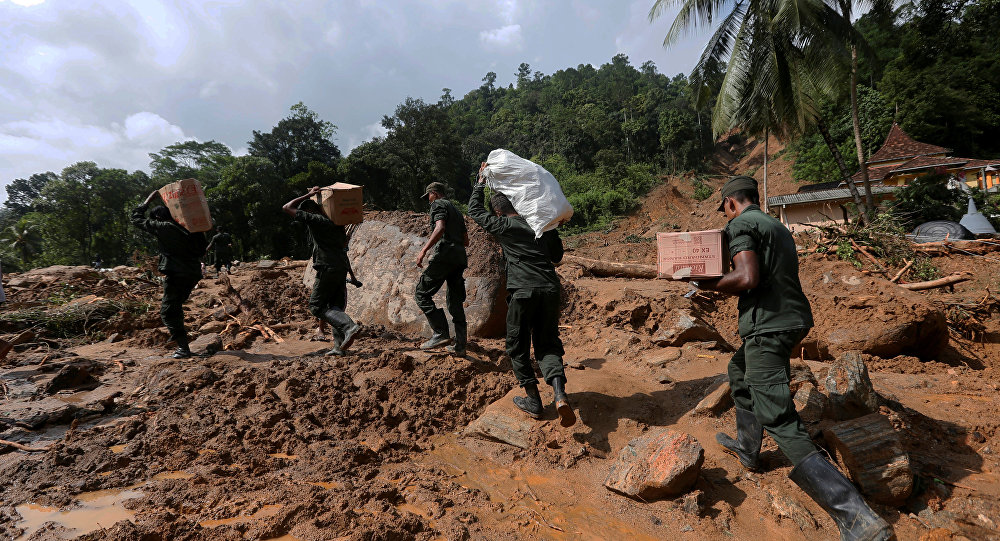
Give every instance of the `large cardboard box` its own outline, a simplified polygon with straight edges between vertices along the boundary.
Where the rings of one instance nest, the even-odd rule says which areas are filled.
[[[722,230],[708,230],[704,231],[670,233],[657,233],[657,259],[658,277],[676,280],[684,278],[701,279],[720,277],[729,270],[729,257],[724,235]]]
[[[345,183],[335,183],[335,184],[322,188],[320,193],[314,196],[314,200],[321,205],[324,214],[336,224],[341,225],[363,223],[363,187]]]
[[[185,179],[167,185],[159,190],[161,198],[169,210],[173,219],[190,232],[203,232],[212,229],[213,225],[206,197],[199,181],[195,179]]]

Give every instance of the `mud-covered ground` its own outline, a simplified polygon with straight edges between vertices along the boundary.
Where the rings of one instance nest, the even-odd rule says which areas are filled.
[[[66,269],[46,275],[4,277],[10,302],[0,314],[0,335],[25,338],[0,364],[0,439],[17,444],[0,443],[0,539],[232,540],[419,539],[837,539],[836,527],[826,514],[786,478],[791,467],[771,439],[765,438],[763,473],[749,473],[714,443],[715,432],[733,430],[733,412],[698,416],[691,412],[724,378],[730,346],[737,346],[735,300],[705,293],[687,299],[685,283],[591,277],[574,269],[562,269],[565,302],[561,330],[567,351],[568,391],[580,421],[570,429],[558,426],[548,388],[541,390],[548,407],[543,421],[531,421],[512,408],[510,398],[518,394],[500,338],[474,338],[467,358],[419,350],[420,338],[370,326],[343,359],[323,356],[330,343],[316,340],[316,321],[307,313],[302,261],[240,265],[230,280],[203,279],[186,307],[189,328],[214,355],[174,361],[157,315],[158,287],[153,272],[128,268],[98,274]],[[806,348],[796,365],[822,383],[832,363],[842,327],[875,341],[901,328],[899,339],[918,346],[893,355],[864,355],[881,407],[909,458],[916,483],[903,503],[873,506],[902,539],[995,539],[1000,518],[1000,403],[996,361],[1000,356],[1000,318],[990,296],[1000,288],[995,260],[960,256],[934,259],[943,273],[971,270],[976,279],[950,288],[912,294],[825,254],[802,256],[802,283],[814,298],[816,348]],[[631,439],[664,428],[688,432],[705,448],[705,461],[693,491],[681,497],[647,501],[610,492],[603,484],[611,462]],[[571,253],[594,258],[651,263],[655,249],[646,232],[672,220],[685,229],[714,218],[713,201],[695,202],[687,179],[670,179],[652,193],[645,206],[613,230],[567,238]],[[673,348],[657,342],[673,311],[683,309],[702,317],[722,340],[690,340]],[[931,353],[902,324],[920,311],[946,314],[945,344]],[[485,421],[504,424],[505,442],[477,437],[475,426]],[[825,419],[808,426],[822,446]]]

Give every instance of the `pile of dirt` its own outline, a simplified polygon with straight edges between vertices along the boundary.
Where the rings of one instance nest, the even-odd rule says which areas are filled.
[[[441,355],[415,354],[396,339],[379,340],[377,353],[339,363],[313,357],[237,366],[221,355],[202,362],[184,364],[170,360],[150,364],[135,382],[143,391],[136,397],[149,412],[112,425],[68,435],[45,452],[0,470],[7,480],[4,500],[56,506],[71,504],[73,493],[140,484],[143,496],[131,504],[142,511],[136,518],[136,525],[102,532],[99,539],[132,539],[145,536],[166,539],[235,539],[250,531],[264,538],[281,536],[298,523],[306,534],[322,530],[322,537],[365,534],[369,538],[405,538],[430,529],[427,519],[393,510],[407,492],[426,482],[435,486],[434,473],[425,474],[412,465],[393,466],[392,477],[386,477],[386,467],[406,462],[414,452],[433,446],[428,438],[463,426],[515,385],[508,366]],[[214,519],[245,515],[276,506],[280,509],[259,519],[207,529],[205,523]],[[460,522],[460,512],[447,521],[465,537],[476,527]],[[18,537],[15,525],[0,526],[0,535]],[[436,496],[442,508],[449,506],[446,491]]]

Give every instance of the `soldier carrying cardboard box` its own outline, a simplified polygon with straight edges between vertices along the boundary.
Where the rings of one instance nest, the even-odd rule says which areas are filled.
[[[328,351],[327,355],[341,356],[352,344],[361,326],[345,313],[347,301],[347,277],[350,264],[346,250],[347,234],[344,226],[335,224],[333,220],[324,215],[322,206],[311,198],[322,191],[320,187],[313,187],[305,194],[290,201],[283,206],[282,210],[307,226],[309,241],[312,246],[313,266],[317,273],[309,301],[309,309],[313,315],[330,323],[334,334],[334,348]]]
[[[757,471],[764,430],[769,433],[793,465],[789,477],[832,516],[841,532],[841,539],[885,541],[893,535],[890,526],[870,508],[852,483],[817,450],[795,409],[789,386],[791,352],[813,325],[810,305],[802,290],[798,274],[798,258],[794,239],[784,225],[760,209],[757,182],[751,177],[738,176],[730,178],[722,189],[720,209],[730,221],[724,231],[728,244],[733,269],[720,277],[691,282],[700,288],[738,296],[739,330],[743,343],[730,361],[728,369],[731,391],[736,407],[736,439],[720,432],[716,437],[721,446],[736,457],[748,469]]]
[[[192,356],[184,323],[183,305],[202,276],[200,258],[205,255],[208,243],[203,232],[190,232],[174,220],[168,208],[164,206],[157,206],[150,213],[150,217],[146,217],[147,210],[152,200],[160,193],[153,190],[144,202],[134,209],[131,216],[131,221],[134,226],[153,235],[156,239],[160,258],[158,270],[165,275],[161,305],[161,319],[178,347],[172,357],[177,359],[188,358]]]

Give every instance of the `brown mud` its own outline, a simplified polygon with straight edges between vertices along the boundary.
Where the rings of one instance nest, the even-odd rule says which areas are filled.
[[[687,310],[705,320],[731,346],[738,346],[735,299],[702,293],[688,299],[686,283],[579,276],[564,270],[563,336],[569,395],[580,421],[570,429],[559,426],[548,387],[541,387],[546,410],[541,422],[522,417],[510,402],[517,390],[501,340],[475,340],[467,358],[418,350],[419,338],[369,326],[345,358],[325,357],[326,343],[311,341],[316,323],[307,310],[301,263],[279,261],[273,268],[241,265],[228,282],[249,310],[237,310],[225,280],[204,279],[185,308],[193,335],[220,334],[222,349],[210,356],[178,361],[165,357],[170,347],[158,320],[158,285],[148,269],[117,269],[113,275],[61,271],[57,277],[10,276],[5,314],[22,313],[26,318],[0,318],[0,330],[8,338],[29,328],[37,335],[0,363],[0,438],[45,451],[27,452],[0,445],[0,539],[168,540],[483,539],[837,539],[836,527],[826,514],[786,478],[791,466],[771,439],[765,437],[763,473],[749,473],[714,443],[715,432],[733,430],[734,412],[696,416],[691,410],[724,379],[729,354],[718,340],[693,340],[668,351],[655,343],[672,310]],[[899,435],[916,477],[913,494],[899,506],[872,505],[902,539],[1000,539],[1000,404],[996,358],[1000,358],[1000,322],[995,309],[976,310],[979,332],[972,334],[947,315],[941,350],[864,355],[881,408]],[[948,289],[911,293],[820,253],[802,257],[801,282],[812,297],[817,329],[868,327],[875,341],[917,311],[945,314],[956,305],[974,304],[999,287],[996,261],[962,256],[934,259],[943,272],[970,270],[976,278]],[[603,487],[610,463],[631,439],[663,427],[690,433],[705,447],[705,461],[693,491],[682,497],[650,501],[626,498]],[[722,225],[712,198],[696,203],[689,179],[669,178],[613,230],[566,238],[567,246],[585,257],[652,263],[656,247],[646,239],[668,221],[688,229]],[[507,443],[473,436],[469,428],[479,421],[511,419]],[[835,355],[805,349],[804,362],[822,383]],[[378,218],[426,234],[426,216],[403,214]],[[759,151],[735,148],[726,168],[750,168]],[[705,181],[717,189],[722,177]]]

